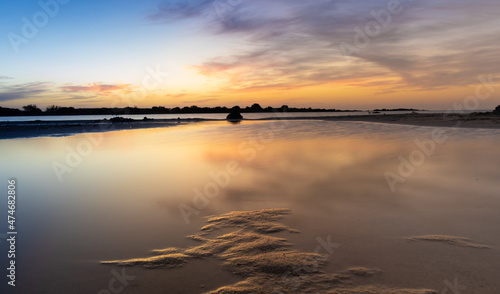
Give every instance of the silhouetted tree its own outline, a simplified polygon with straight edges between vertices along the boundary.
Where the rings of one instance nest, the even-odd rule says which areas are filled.
[[[500,113],[500,105],[499,105],[495,108],[494,112],[496,113]]]
[[[55,105],[51,105],[46,108],[46,113],[56,113],[61,111],[61,107]]]
[[[41,114],[42,112],[42,110],[38,108],[35,104],[30,104],[22,107],[26,113],[26,114],[31,115]]]
[[[250,108],[251,111],[256,112],[262,112],[263,110],[263,109],[258,103],[254,103]]]
[[[227,107],[224,107],[218,106],[212,109],[214,110],[214,111],[218,113],[226,113],[228,111]]]
[[[202,108],[197,107],[199,106],[193,105],[189,108],[189,112],[193,113],[197,113],[202,112],[201,109]]]
[[[21,110],[12,108],[8,108],[0,107],[0,115],[5,116],[11,116],[18,115],[22,115],[22,114]]]
[[[145,114],[168,114],[191,113],[228,113],[234,110],[240,113],[255,112],[271,112],[275,111],[284,112],[298,112],[303,111],[307,112],[328,111],[339,111],[341,110],[329,109],[295,108],[284,105],[278,108],[267,107],[265,108],[261,107],[257,102],[252,105],[243,107],[235,106],[232,108],[218,106],[212,107],[199,107],[195,105],[182,107],[184,108],[176,107],[171,109],[160,106],[155,106],[151,108],[140,108],[136,106],[132,106],[120,108],[116,107],[110,108],[86,108],[62,107],[54,105],[51,105],[46,108],[45,112],[41,111],[37,106],[33,104],[27,105],[23,107],[24,111],[18,109],[2,108],[0,106],[0,116],[25,115],[41,115],[45,114],[54,115],[94,115],[98,114],[107,115]],[[494,113],[500,113],[498,106]]]

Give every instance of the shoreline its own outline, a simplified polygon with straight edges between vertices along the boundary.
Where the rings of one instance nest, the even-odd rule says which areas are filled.
[[[116,131],[124,130],[141,129],[168,127],[193,123],[217,121],[224,121],[231,122],[224,119],[211,119],[192,118],[188,119],[170,119],[128,120],[116,122],[112,122],[108,120],[92,120],[44,121],[12,122],[0,122],[0,139],[11,139],[56,136],[69,136],[82,133],[90,133]],[[244,119],[241,121],[295,120],[317,120],[340,121],[365,122],[434,127],[500,129],[500,114],[496,113],[474,113],[465,115],[459,114],[448,114],[444,113],[428,114],[412,113],[408,114],[357,115],[340,116],[314,117],[274,117],[258,119]]]
[[[496,129],[500,129],[500,113],[482,113],[460,114],[435,113],[431,114],[413,114],[395,114],[373,115],[346,116],[344,117],[331,117],[325,118],[326,120],[343,121],[350,121],[367,122],[393,124],[430,127],[468,128]]]

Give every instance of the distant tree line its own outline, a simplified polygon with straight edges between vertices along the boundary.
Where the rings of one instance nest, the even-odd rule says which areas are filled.
[[[155,106],[151,108],[126,107],[122,108],[85,108],[63,107],[54,105],[48,106],[44,112],[34,104],[23,106],[22,109],[0,107],[0,116],[23,116],[62,115],[116,115],[139,114],[179,114],[202,113],[230,113],[232,109],[237,109],[241,113],[264,112],[329,112],[352,111],[352,110],[323,109],[321,108],[316,109],[310,108],[294,108],[284,105],[278,108],[269,107],[263,108],[257,103],[252,104],[254,105],[243,108],[236,106],[229,108],[221,106],[211,107],[199,107],[195,105],[181,108],[180,107],[168,108],[161,106]]]
[[[124,108],[84,108],[64,107],[53,105],[46,107],[45,112],[39,108],[34,104],[24,105],[21,110],[16,108],[5,108],[0,106],[0,116],[32,116],[55,115],[116,115],[139,114],[179,114],[202,113],[229,113],[234,109],[242,113],[265,112],[351,112],[359,110],[345,110],[314,108],[295,108],[284,105],[278,108],[269,107],[263,108],[257,102],[252,105],[244,108],[237,106],[230,108],[218,106],[214,107],[199,107],[195,105],[181,108],[180,107],[168,108],[161,106],[155,106],[151,108],[126,107]],[[407,108],[385,109],[376,109],[372,111],[416,111],[419,109]],[[495,108],[494,113],[500,113],[500,105]]]

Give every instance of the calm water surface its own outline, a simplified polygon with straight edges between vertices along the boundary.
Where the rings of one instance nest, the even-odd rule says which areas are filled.
[[[244,119],[259,119],[275,117],[323,117],[336,116],[359,115],[365,115],[369,113],[366,111],[354,111],[352,112],[308,112],[268,113],[243,113]],[[6,116],[0,117],[0,122],[7,121],[17,122],[26,121],[37,121],[35,120],[50,121],[77,120],[98,120],[109,119],[115,116],[111,115],[60,115],[58,116]],[[200,113],[196,114],[147,114],[125,115],[118,115],[122,117],[140,120],[146,117],[156,119],[178,119],[176,118],[187,119],[196,118],[222,120],[226,118],[227,113]],[[412,112],[410,111],[391,111],[387,112],[380,112],[380,114],[407,114]],[[448,110],[432,110],[430,111],[419,111],[419,113],[446,113]],[[465,110],[460,113],[475,112],[489,112],[492,110],[481,110],[469,111]]]
[[[17,293],[97,293],[108,286],[112,267],[99,265],[97,261],[145,256],[150,249],[194,244],[183,237],[197,232],[203,224],[203,216],[232,211],[279,207],[291,208],[293,213],[285,222],[303,232],[288,238],[301,250],[314,251],[318,238],[330,238],[340,245],[328,267],[333,272],[355,265],[384,268],[384,284],[406,287],[424,287],[442,290],[444,279],[452,280],[458,276],[469,289],[482,289],[482,294],[500,286],[494,277],[500,268],[500,256],[497,249],[474,251],[468,249],[408,243],[404,238],[413,235],[436,234],[463,236],[500,248],[498,226],[500,206],[499,192],[500,132],[496,130],[464,129],[445,129],[441,143],[431,143],[433,128],[350,122],[306,121],[280,121],[276,122],[246,122],[234,125],[224,122],[206,123],[175,127],[50,138],[0,140],[1,189],[7,191],[7,178],[17,178],[18,282]],[[157,283],[183,293],[192,293],[192,283],[175,278],[175,273],[128,268],[136,277],[132,286],[125,288],[122,293],[164,293],[153,286]],[[181,275],[208,285],[209,274],[186,270]],[[393,193],[385,177],[386,171],[400,176]],[[413,163],[408,174],[402,175],[398,171],[402,161]],[[423,156],[414,140],[425,141],[429,152]],[[0,260],[4,269],[6,245],[2,238]],[[239,280],[221,272],[219,278]],[[7,219],[3,208],[0,219]]]

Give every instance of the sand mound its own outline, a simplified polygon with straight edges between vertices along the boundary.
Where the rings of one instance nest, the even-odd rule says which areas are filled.
[[[229,286],[222,287],[207,293],[210,294],[278,294],[297,294],[308,293],[315,294],[319,293],[330,294],[438,294],[438,291],[427,289],[409,289],[391,288],[380,286],[371,285],[355,286],[346,276],[333,274],[329,275],[325,274],[318,274],[309,276],[297,277],[293,280],[278,280],[262,276],[258,276],[250,277],[243,281]]]
[[[223,268],[237,275],[244,277],[243,281],[214,290],[207,293],[214,294],[266,293],[276,294],[287,293],[328,293],[359,294],[384,293],[429,294],[438,292],[430,290],[385,288],[380,286],[365,286],[356,285],[354,281],[375,275],[383,271],[361,267],[354,267],[347,270],[342,274],[328,274],[324,272],[324,267],[327,261],[324,256],[290,249],[291,244],[285,239],[267,235],[268,233],[284,231],[297,232],[277,221],[291,212],[287,209],[265,209],[254,211],[238,211],[208,218],[208,225],[202,228],[202,233],[187,237],[202,244],[185,249],[179,248],[169,248],[152,250],[153,257],[122,260],[102,261],[103,264],[113,264],[125,266],[139,265],[149,268],[170,268],[180,266],[194,258],[216,258],[222,261]],[[208,233],[231,227],[236,227],[236,231],[211,238],[206,237]]]
[[[349,278],[341,275],[331,274],[333,275],[321,274],[315,274],[317,275],[302,276],[298,276],[291,279],[274,279],[276,278],[260,275],[250,277],[245,280],[230,286],[225,286],[207,293],[210,294],[234,294],[253,293],[262,294],[305,293],[330,293],[329,290],[334,289],[337,285],[342,283]]]
[[[206,239],[200,236],[196,240],[204,243],[199,246],[189,248],[183,251],[186,254],[193,257],[202,257],[217,256],[226,259],[237,256],[252,255],[273,250],[278,250],[291,244],[287,243],[285,239],[253,233],[242,230],[238,230],[238,231],[226,234],[213,239]]]
[[[141,265],[147,268],[161,268],[159,267],[168,268],[175,267],[184,264],[189,256],[181,253],[173,253],[171,254],[160,255],[156,256],[147,258],[140,258],[124,260],[107,261],[103,261],[100,263],[107,264],[115,264],[124,266]]]
[[[283,224],[275,222],[280,219],[285,215],[290,213],[290,209],[263,209],[265,210],[251,211],[238,211],[232,212],[218,216],[209,216],[207,221],[209,224],[205,226],[200,230],[205,231],[214,231],[229,227],[240,227],[252,230],[259,233],[271,233],[283,231],[298,232],[298,231],[290,228]]]
[[[234,273],[245,275],[251,275],[254,273],[262,273],[280,275],[299,275],[305,272],[318,272],[319,268],[326,264],[326,259],[322,256],[318,254],[293,251],[278,251],[274,252],[267,252],[260,254],[245,255],[238,257],[229,258],[222,266]],[[296,269],[302,268],[302,272]]]
[[[415,241],[433,241],[446,243],[452,245],[465,247],[469,247],[483,249],[491,248],[492,247],[482,244],[481,244],[464,237],[460,237],[443,235],[425,235],[421,236],[412,236],[407,238],[408,240]]]
[[[152,253],[154,255],[165,255],[175,253],[180,253],[184,250],[178,248],[170,247],[172,248],[160,249],[156,250],[152,250],[151,254]]]
[[[345,272],[356,276],[372,276],[378,274],[382,272],[380,269],[371,269],[363,267],[354,267],[350,268]]]

